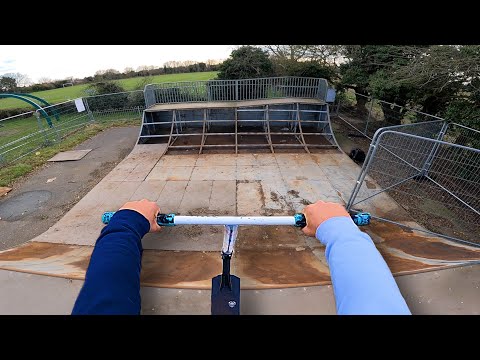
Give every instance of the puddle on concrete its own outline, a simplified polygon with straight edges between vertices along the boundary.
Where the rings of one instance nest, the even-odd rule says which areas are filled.
[[[35,191],[30,191],[19,194],[8,199],[0,203],[0,218],[5,221],[15,221],[20,219],[32,213],[37,210],[52,197],[52,192],[45,190],[39,190]]]

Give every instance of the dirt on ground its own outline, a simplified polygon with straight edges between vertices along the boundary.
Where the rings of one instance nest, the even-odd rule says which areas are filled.
[[[368,138],[362,135],[352,127],[338,117],[331,117],[332,126],[336,140],[343,151],[349,154],[352,149],[358,148],[364,151],[366,155],[368,151],[371,140]]]
[[[0,198],[0,226],[2,233],[0,240],[0,250],[12,248],[22,244],[41,234],[54,224],[62,217],[107,174],[124,158],[128,155],[135,145],[138,135],[138,127],[124,127],[105,130],[92,138],[77,146],[74,150],[93,149],[85,157],[77,161],[72,161],[47,163],[39,169],[15,183],[12,191]]]

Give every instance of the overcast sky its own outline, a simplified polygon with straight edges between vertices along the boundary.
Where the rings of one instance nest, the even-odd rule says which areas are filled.
[[[122,72],[127,67],[136,68],[141,65],[152,65],[160,67],[165,61],[183,61],[187,60],[200,61],[205,61],[209,59],[220,60],[226,59],[236,46],[232,45],[45,45],[0,45],[0,76],[6,73],[17,72],[28,75],[34,83],[44,76],[53,79],[62,79],[70,76],[81,78],[92,75],[98,70],[104,70],[112,68]]]

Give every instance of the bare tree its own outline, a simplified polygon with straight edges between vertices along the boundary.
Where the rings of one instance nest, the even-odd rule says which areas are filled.
[[[206,62],[206,63],[208,66],[217,65],[223,62],[223,60],[213,59],[208,59]]]
[[[168,61],[164,63],[164,67],[171,68],[175,68],[180,66],[180,62],[176,61]]]
[[[147,71],[155,69],[156,67],[152,65],[142,65],[138,67],[137,68],[136,72],[143,71]]]
[[[427,48],[417,47],[408,47],[410,60],[406,65],[398,68],[394,73],[394,77],[401,83],[409,83],[422,88],[427,87],[434,83],[438,90],[440,90],[454,82],[462,84],[466,91],[480,91],[476,84],[480,79],[480,45],[464,45],[460,46],[446,45],[435,45]]]
[[[181,64],[181,66],[183,66],[187,67],[191,65],[193,65],[197,63],[198,62],[190,60],[186,60],[182,62],[180,62]]]
[[[262,47],[266,50],[272,55],[281,59],[293,61],[297,61],[305,57],[309,49],[310,45],[267,45]]]
[[[331,63],[335,64],[341,56],[342,46],[338,45],[266,45],[261,47],[266,50],[278,61],[288,61],[292,62],[309,60],[322,62],[324,64]]]
[[[8,73],[3,75],[4,77],[8,77],[14,79],[15,79],[17,88],[18,87],[23,87],[31,85],[32,83],[31,79],[27,76],[29,75],[18,73]]]
[[[39,77],[38,83],[41,84],[45,84],[53,82],[54,81],[50,78],[46,77],[41,77],[40,79]]]
[[[329,63],[335,65],[344,58],[342,56],[343,45],[309,45],[307,50],[306,55],[310,60],[319,61],[325,65]]]

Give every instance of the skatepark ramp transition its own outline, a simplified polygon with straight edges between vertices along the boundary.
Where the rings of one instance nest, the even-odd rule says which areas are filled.
[[[338,147],[331,127],[328,104],[326,103],[327,83],[325,79],[315,78],[282,77],[278,78],[243,79],[239,80],[213,80],[202,82],[183,82],[168,84],[147,85],[145,89],[145,100],[147,108],[144,114],[139,139],[139,143],[167,143],[167,151],[178,150],[189,150],[201,152],[212,150],[221,150],[235,154],[253,149],[266,150],[272,152],[300,149],[308,153],[317,149]]]

